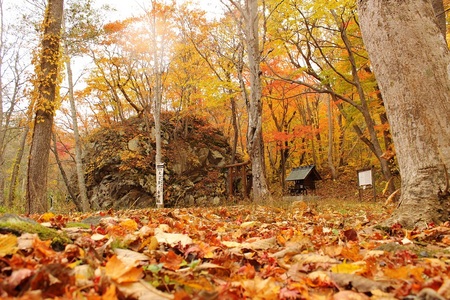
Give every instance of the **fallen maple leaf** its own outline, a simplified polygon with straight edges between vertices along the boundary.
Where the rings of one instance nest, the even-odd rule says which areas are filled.
[[[182,262],[183,262],[183,258],[171,250],[169,250],[169,251],[166,255],[161,257],[160,262],[163,263],[164,267],[171,270],[175,270],[174,271],[179,269]]]
[[[358,275],[352,274],[330,273],[330,278],[334,281],[336,285],[342,288],[351,287],[355,290],[361,293],[367,293],[376,290],[387,291],[390,286],[389,284],[382,282],[378,282]]]
[[[254,300],[265,300],[278,299],[279,294],[280,290],[280,285],[276,282],[274,278],[272,277],[266,279],[262,279],[262,278],[258,276],[251,280],[245,280],[240,283],[245,290],[244,295]]]
[[[51,247],[51,242],[50,240],[46,241],[42,241],[37,237],[36,237],[33,242],[33,246],[34,252],[36,256],[45,260],[49,260],[51,258],[55,256],[55,252]]]
[[[183,234],[173,233],[169,233],[165,232],[160,228],[156,228],[155,231],[155,236],[158,242],[159,243],[163,243],[167,244],[172,247],[174,247],[178,244],[179,244],[183,247],[184,247],[193,243],[192,239],[187,235]]]
[[[257,239],[253,241],[249,242],[246,242],[242,244],[242,248],[244,248],[254,250],[265,250],[273,248],[277,245],[277,241],[276,237],[270,237],[272,238],[262,239]]]
[[[142,278],[143,270],[139,268],[132,264],[126,264],[119,259],[115,254],[108,261],[105,266],[105,274],[113,280],[120,284],[120,283],[135,282]]]
[[[116,286],[113,282],[107,289],[105,293],[102,295],[101,299],[104,300],[115,300],[119,297],[117,297]]]
[[[346,241],[358,241],[358,236],[357,232],[353,229],[347,229],[349,230],[344,230],[342,233],[345,238]]]
[[[412,277],[416,279],[417,281],[422,282],[424,280],[422,275],[424,271],[424,268],[411,265],[407,265],[405,266],[401,266],[393,268],[386,268],[383,270],[385,275],[391,278],[400,279],[409,279]]]
[[[366,269],[366,266],[364,261],[363,264],[359,263],[345,263],[344,261],[344,263],[333,265],[331,269],[332,272],[337,273],[354,274],[362,271]]]
[[[128,297],[133,298],[140,300],[161,300],[174,299],[174,296],[171,294],[165,293],[158,290],[150,284],[143,280],[138,280],[140,281],[127,283],[122,284],[117,287],[124,295]]]
[[[48,222],[49,222],[55,217],[54,213],[50,212],[49,212],[42,214],[39,219],[39,222],[43,223]]]
[[[4,235],[0,235],[0,256],[2,257],[6,255],[14,254],[17,250],[18,241],[16,236],[11,234],[8,234]]]
[[[134,220],[131,219],[127,219],[120,222],[119,225],[120,226],[126,230],[132,232],[137,230],[138,226],[137,222]]]
[[[148,261],[149,259],[148,255],[142,254],[142,253],[127,249],[116,248],[114,251],[117,256],[117,258],[124,262],[122,263],[136,265],[134,264],[138,261]]]
[[[312,263],[324,263],[335,264],[339,263],[339,260],[330,257],[325,255],[322,255],[314,253],[309,253],[305,254],[299,254],[295,255],[290,259],[294,262],[305,263],[303,264]]]

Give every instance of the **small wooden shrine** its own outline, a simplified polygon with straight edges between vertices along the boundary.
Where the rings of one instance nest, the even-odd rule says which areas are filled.
[[[250,163],[249,161],[245,162],[237,163],[225,166],[224,167],[227,171],[227,189],[228,197],[232,197],[236,195],[240,195],[245,198],[249,197],[251,186],[251,176],[249,176],[247,171],[247,167]]]
[[[315,165],[310,165],[306,166],[301,166],[293,169],[289,175],[286,179],[286,181],[294,183],[289,186],[288,190],[290,195],[299,195],[301,194],[306,195],[308,192],[308,190],[315,190],[316,186],[315,182],[322,179],[320,175],[316,169]]]

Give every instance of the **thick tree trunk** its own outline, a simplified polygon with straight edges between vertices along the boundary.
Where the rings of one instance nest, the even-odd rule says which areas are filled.
[[[449,50],[441,32],[437,25],[431,2],[410,0],[397,1],[385,0],[358,0],[359,12],[363,37],[384,99],[396,150],[402,182],[400,205],[390,220],[390,223],[399,222],[406,227],[424,226],[429,222],[437,222],[448,220],[450,214],[448,201],[445,190],[448,186],[448,175],[446,171],[450,165],[450,109]]]
[[[57,84],[58,70],[60,59],[60,46],[61,30],[63,11],[63,0],[49,0],[43,25],[44,29],[41,49],[40,62],[37,68],[37,80],[35,89],[36,105],[36,109],[30,153],[28,165],[27,186],[27,193],[26,197],[28,205],[27,213],[42,213],[48,211],[47,192],[47,178],[48,162],[54,114],[57,96]]]

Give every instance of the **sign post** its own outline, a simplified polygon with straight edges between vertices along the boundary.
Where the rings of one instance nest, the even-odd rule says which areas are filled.
[[[374,201],[376,200],[376,196],[375,181],[373,174],[374,172],[373,167],[369,168],[357,170],[358,184],[359,198],[361,202],[362,199],[361,190],[364,190],[368,188],[372,188],[373,189],[373,193]]]
[[[158,208],[162,208],[164,207],[163,196],[163,191],[164,171],[164,163],[160,163],[156,165],[156,204]]]

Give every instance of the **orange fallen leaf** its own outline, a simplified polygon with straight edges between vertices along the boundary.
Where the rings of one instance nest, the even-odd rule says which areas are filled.
[[[405,265],[407,266],[403,266],[392,268],[385,268],[384,270],[384,274],[389,277],[391,278],[400,279],[410,279],[411,277],[415,278],[418,282],[423,282],[423,278],[422,276],[424,269],[424,268],[411,265]]]
[[[166,254],[167,255],[161,257],[160,262],[161,263],[163,263],[164,267],[171,270],[175,270],[174,271],[179,269],[182,262],[183,262],[183,258],[180,256],[176,254],[171,250]]]
[[[342,249],[341,256],[346,259],[353,261],[358,261],[362,259],[363,257],[360,252],[360,247],[358,243],[349,242],[347,245],[347,247],[345,247]]]
[[[105,293],[103,294],[101,299],[104,300],[113,300],[117,299],[116,286],[115,284],[111,284],[107,289]]]
[[[105,266],[105,274],[118,283],[135,282],[142,278],[143,271],[141,269],[129,264],[125,264],[115,255],[108,260]]]
[[[33,242],[33,245],[34,251],[37,257],[42,258],[49,259],[55,256],[56,255],[55,251],[51,248],[51,242],[50,240],[46,241],[42,241],[38,238],[36,237]]]
[[[241,284],[245,291],[243,294],[251,299],[258,300],[278,299],[279,294],[280,290],[280,285],[276,282],[274,278],[272,277],[266,279],[262,279],[262,278],[258,276],[253,279],[249,280],[244,280]]]

